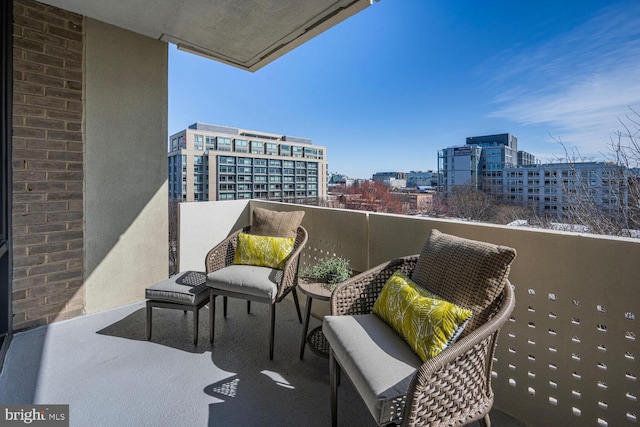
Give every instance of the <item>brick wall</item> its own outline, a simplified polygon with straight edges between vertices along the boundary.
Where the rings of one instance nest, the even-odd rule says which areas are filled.
[[[16,331],[83,314],[85,303],[83,285],[84,280],[83,161],[83,74],[83,17],[66,11],[29,0],[15,0],[14,5],[14,41],[13,161],[13,327]]]

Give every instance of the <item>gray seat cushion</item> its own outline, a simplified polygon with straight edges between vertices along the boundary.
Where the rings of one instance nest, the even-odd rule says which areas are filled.
[[[252,296],[272,301],[277,296],[277,283],[281,283],[283,271],[281,270],[264,267],[245,265],[230,265],[207,275],[207,286],[230,293],[234,293]]]
[[[422,362],[405,341],[382,320],[374,314],[349,316],[325,316],[323,324],[323,331],[336,358],[353,383],[378,424],[386,424],[401,417],[404,404],[404,399],[412,379]]]
[[[164,281],[155,284],[145,290],[145,297],[150,300],[162,301],[192,305],[196,305],[209,298],[208,288],[203,281],[182,280],[192,277],[187,275],[194,272],[187,272],[185,273],[179,273],[172,277]],[[193,283],[203,282],[195,286],[193,286]],[[201,278],[205,279],[203,273]]]

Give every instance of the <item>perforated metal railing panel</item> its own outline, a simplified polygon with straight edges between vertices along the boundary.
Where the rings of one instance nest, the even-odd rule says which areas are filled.
[[[613,283],[603,290],[587,289],[560,289],[549,291],[546,286],[516,289],[516,307],[510,320],[501,331],[492,375],[494,392],[500,393],[501,408],[509,412],[509,406],[518,407],[517,412],[529,411],[529,420],[536,420],[535,425],[591,426],[610,427],[638,425],[640,385],[638,379],[638,358],[640,351],[637,339],[640,301],[620,298],[620,291]]]

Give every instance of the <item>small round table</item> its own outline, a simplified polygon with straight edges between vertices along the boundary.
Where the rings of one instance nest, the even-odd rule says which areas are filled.
[[[330,289],[330,285],[326,283],[312,282],[299,278],[298,287],[307,297],[306,303],[304,324],[302,334],[300,349],[300,359],[303,359],[305,347],[305,344],[308,343],[311,350],[316,354],[322,357],[328,358],[330,349],[329,344],[322,332],[322,326],[318,326],[307,334],[311,312],[311,308],[313,299],[317,299],[323,301],[329,301],[332,293]]]

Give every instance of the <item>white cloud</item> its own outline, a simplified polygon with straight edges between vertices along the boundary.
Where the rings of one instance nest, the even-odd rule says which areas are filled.
[[[490,61],[505,64],[491,80],[498,88],[498,94],[494,100],[495,110],[489,115],[511,120],[524,125],[544,126],[554,138],[562,140],[566,146],[575,147],[584,155],[589,156],[606,151],[606,146],[617,130],[623,130],[619,120],[630,113],[629,106],[640,110],[640,2],[627,2],[603,9],[587,22],[570,32],[532,48],[518,47],[518,53],[504,51],[499,58],[494,58]]]

